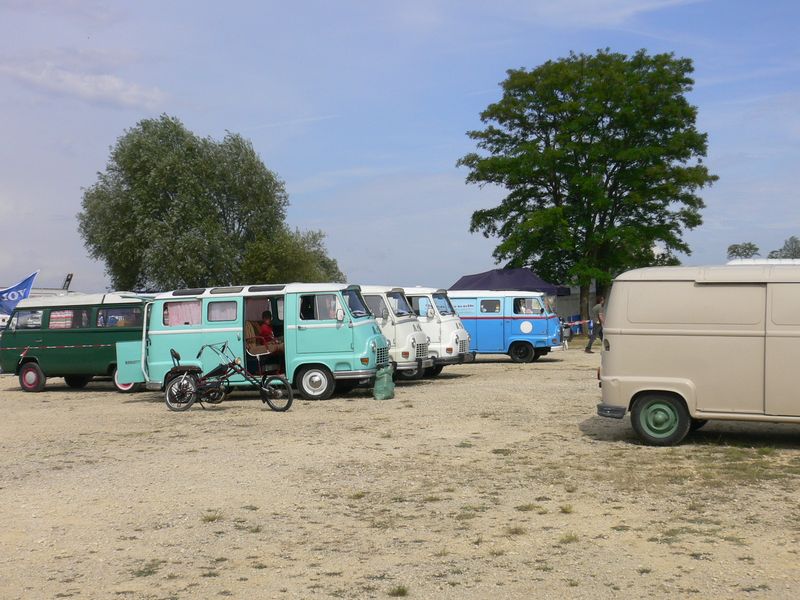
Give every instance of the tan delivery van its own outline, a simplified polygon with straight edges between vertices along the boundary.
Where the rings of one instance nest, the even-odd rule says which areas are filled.
[[[630,410],[633,429],[646,444],[666,446],[679,443],[687,433],[703,426],[709,419],[800,423],[800,390],[798,385],[797,360],[800,355],[800,266],[756,264],[703,267],[659,267],[628,271],[615,279],[607,304],[600,374],[603,402],[597,406],[598,415],[621,419]]]

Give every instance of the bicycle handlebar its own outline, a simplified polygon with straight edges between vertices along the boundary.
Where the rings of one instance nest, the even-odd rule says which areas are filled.
[[[228,345],[227,339],[226,341],[222,342],[222,348],[219,350],[215,347],[221,344],[217,343],[207,344],[203,345],[198,352],[196,358],[199,359],[206,348],[211,348],[219,354],[223,354],[227,351]]]

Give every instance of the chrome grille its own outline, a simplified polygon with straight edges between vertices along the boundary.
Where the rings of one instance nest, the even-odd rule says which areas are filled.
[[[461,340],[460,339],[459,344],[458,352],[464,354],[469,352],[469,340]]]
[[[420,358],[424,359],[428,358],[428,343],[421,343],[416,346],[416,354],[415,358]]]
[[[389,361],[389,354],[388,347],[379,348],[381,347],[377,348],[376,364],[378,367],[388,365]]]

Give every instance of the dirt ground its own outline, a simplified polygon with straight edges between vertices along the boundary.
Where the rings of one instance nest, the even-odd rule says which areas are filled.
[[[0,598],[452,598],[639,598],[644,597],[797,598],[799,535],[800,425],[709,424],[676,449],[640,446],[628,422],[596,417],[598,354],[585,354],[577,343],[569,351],[553,353],[533,364],[517,365],[500,356],[446,369],[437,379],[397,384],[395,400],[375,401],[366,389],[318,403],[298,400],[287,414],[264,409],[254,394],[238,393],[222,405],[169,413],[159,392],[118,395],[106,381],[76,392],[54,378],[42,394],[22,393],[14,376],[0,376],[0,516]]]

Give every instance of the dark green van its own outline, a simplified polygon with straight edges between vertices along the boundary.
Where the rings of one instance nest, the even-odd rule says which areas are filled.
[[[137,384],[120,384],[116,377],[116,343],[141,339],[144,305],[144,298],[114,294],[72,294],[59,296],[30,298],[20,301],[0,334],[0,367],[3,372],[18,374],[21,388],[26,391],[35,392],[43,390],[48,377],[63,377],[69,387],[82,388],[95,376],[108,376],[113,378],[116,389],[121,392],[132,392],[138,389]]]

